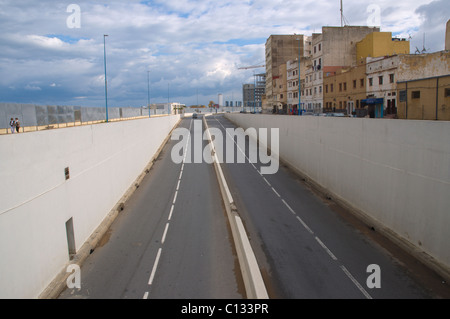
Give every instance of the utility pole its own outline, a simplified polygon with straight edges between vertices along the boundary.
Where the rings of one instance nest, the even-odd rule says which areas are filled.
[[[104,35],[104,62],[105,80],[105,95],[106,113],[106,122],[108,122],[108,110],[107,93],[107,77],[106,60],[106,37],[109,35]]]
[[[150,102],[150,94],[149,75],[150,71],[148,69],[147,73],[147,77],[148,91],[148,100],[147,103],[148,101],[147,105],[149,110],[149,117],[151,117]]]

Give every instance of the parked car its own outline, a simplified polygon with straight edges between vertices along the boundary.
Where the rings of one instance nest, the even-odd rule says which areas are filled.
[[[193,119],[197,119],[198,118],[198,114],[197,113],[193,113],[192,117]]]
[[[326,116],[329,117],[345,117],[345,114],[343,113],[326,113]]]

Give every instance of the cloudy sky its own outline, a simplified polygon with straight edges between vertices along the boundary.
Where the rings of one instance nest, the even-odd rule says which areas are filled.
[[[339,0],[164,0],[98,1],[0,0],[0,102],[32,103],[46,105],[104,106],[104,34],[108,35],[106,42],[108,93],[108,104],[112,106],[141,106],[147,104],[149,85],[151,103],[171,101],[187,104],[207,104],[211,100],[217,101],[217,94],[222,93],[225,100],[241,100],[242,83],[253,83],[253,72],[264,72],[264,69],[237,70],[242,66],[264,64],[264,45],[270,34],[290,34],[297,33],[310,35],[314,32],[321,32],[321,26],[340,26]],[[426,49],[430,52],[444,50],[445,25],[450,16],[449,0],[344,0],[344,15],[349,25],[367,25],[377,21],[383,31],[391,31],[396,36],[411,38],[411,54],[418,48],[422,49],[424,36]]]

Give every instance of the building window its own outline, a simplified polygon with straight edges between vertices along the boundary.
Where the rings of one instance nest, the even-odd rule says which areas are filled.
[[[379,85],[382,85],[383,83],[383,76],[379,76]]]
[[[373,85],[373,78],[369,78],[369,86],[372,87]]]
[[[357,81],[355,80],[353,80],[353,89],[356,89],[357,83]]]
[[[334,90],[334,84],[330,84],[330,90],[332,94]]]
[[[348,90],[347,89],[347,83],[345,82],[343,83],[344,91]]]
[[[325,93],[328,93],[328,85],[329,84],[325,85]]]
[[[339,92],[342,92],[342,83],[339,83]]]
[[[319,93],[322,93],[322,86],[319,86]]]
[[[318,51],[321,51],[321,44],[318,44]]]
[[[411,97],[413,98],[411,99],[416,99],[420,98],[420,91],[412,91]]]
[[[390,80],[390,83],[394,83],[394,74],[390,74],[389,76]]]
[[[450,88],[445,88],[445,91],[444,96],[446,97],[450,97]]]
[[[364,86],[364,78],[360,79],[360,87],[363,88]]]
[[[314,53],[316,53],[316,46],[314,46]]]

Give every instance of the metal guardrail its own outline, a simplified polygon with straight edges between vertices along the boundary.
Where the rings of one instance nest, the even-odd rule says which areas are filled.
[[[0,103],[0,135],[11,134],[10,119],[18,118],[21,124],[19,133],[32,132],[51,129],[72,127],[102,123],[106,121],[106,108],[94,107],[66,106],[46,106],[30,104],[6,103]],[[109,122],[135,119],[167,115],[167,110],[151,110],[149,115],[149,109],[128,107],[110,107],[108,111]]]

